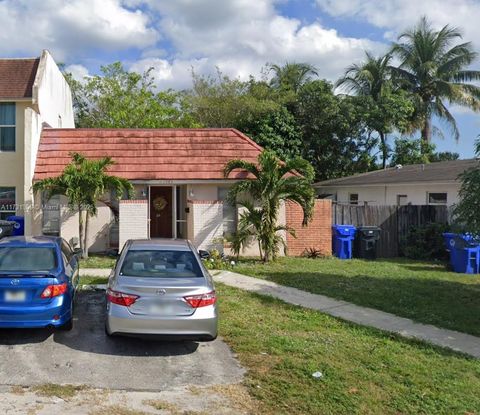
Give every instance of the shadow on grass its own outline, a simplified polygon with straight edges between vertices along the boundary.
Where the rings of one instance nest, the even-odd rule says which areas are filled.
[[[358,305],[370,307],[412,319],[419,322],[431,324],[480,336],[480,284],[466,284],[458,282],[428,278],[376,278],[360,274],[348,276],[330,273],[312,272],[270,272],[266,279],[281,284],[351,302]]]

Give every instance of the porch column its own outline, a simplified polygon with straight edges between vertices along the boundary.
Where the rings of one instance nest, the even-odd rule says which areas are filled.
[[[149,225],[148,218],[148,200],[121,200],[119,204],[119,250],[121,250],[128,239],[148,239],[148,229]]]

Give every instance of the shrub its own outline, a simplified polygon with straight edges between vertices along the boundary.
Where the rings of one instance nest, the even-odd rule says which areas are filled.
[[[412,259],[435,260],[444,260],[448,259],[448,253],[444,246],[444,240],[442,234],[449,231],[450,229],[449,225],[440,223],[431,223],[415,227],[411,227],[407,235],[401,242],[401,253],[406,257]]]
[[[209,252],[209,257],[202,259],[205,267],[209,270],[213,270],[213,269],[217,270],[221,269],[225,270],[226,269],[232,269],[235,263],[228,258],[223,256],[217,249],[214,249]]]
[[[302,255],[303,257],[308,258],[314,259],[321,258],[325,257],[325,256],[319,249],[313,248],[307,248],[303,251]]]

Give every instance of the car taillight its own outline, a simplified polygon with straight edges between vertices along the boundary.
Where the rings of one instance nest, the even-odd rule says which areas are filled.
[[[139,296],[120,292],[109,289],[107,289],[107,301],[108,301],[115,304],[125,306],[130,306],[135,303],[135,302],[139,297]]]
[[[194,308],[197,308],[211,305],[215,304],[216,300],[216,295],[215,291],[211,291],[211,292],[205,294],[188,296],[184,297],[184,300]]]
[[[50,285],[45,288],[41,295],[41,298],[52,298],[63,294],[67,292],[68,288],[67,282],[62,284]]]

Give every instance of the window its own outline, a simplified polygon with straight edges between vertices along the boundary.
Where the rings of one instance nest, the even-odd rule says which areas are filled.
[[[62,254],[65,256],[67,263],[71,263],[69,262],[71,261],[73,256],[73,252],[70,247],[68,243],[64,240],[62,240],[61,251],[62,249]]]
[[[236,206],[232,205],[227,202],[227,196],[229,189],[228,187],[218,187],[218,200],[223,201],[223,236],[230,235],[237,230],[237,210]]]
[[[176,238],[182,238],[187,239],[187,203],[186,205],[187,197],[187,186],[177,186],[176,189],[176,233],[177,231]]]
[[[163,278],[199,278],[203,277],[201,269],[197,260],[192,252],[188,251],[152,250],[129,250],[126,255],[121,268],[120,276]]]
[[[0,220],[4,220],[11,215],[15,215],[16,211],[16,194],[15,187],[0,187]]]
[[[25,272],[34,271],[40,271],[47,272],[57,267],[57,258],[55,249],[47,247],[10,247],[6,246],[0,248],[0,272],[14,272],[21,271]]]
[[[48,201],[43,194],[42,201],[42,233],[45,235],[60,236],[60,196],[58,195],[52,196]]]
[[[408,199],[407,195],[397,195],[397,205],[399,206],[403,206],[408,204]]]
[[[431,192],[427,193],[427,200],[429,205],[446,205],[447,203],[447,193],[429,193]]]
[[[358,205],[359,197],[359,196],[360,195],[351,193],[350,195],[349,193],[349,203],[352,205]]]
[[[0,103],[0,152],[15,152],[15,136],[16,126],[15,113],[15,103]]]

